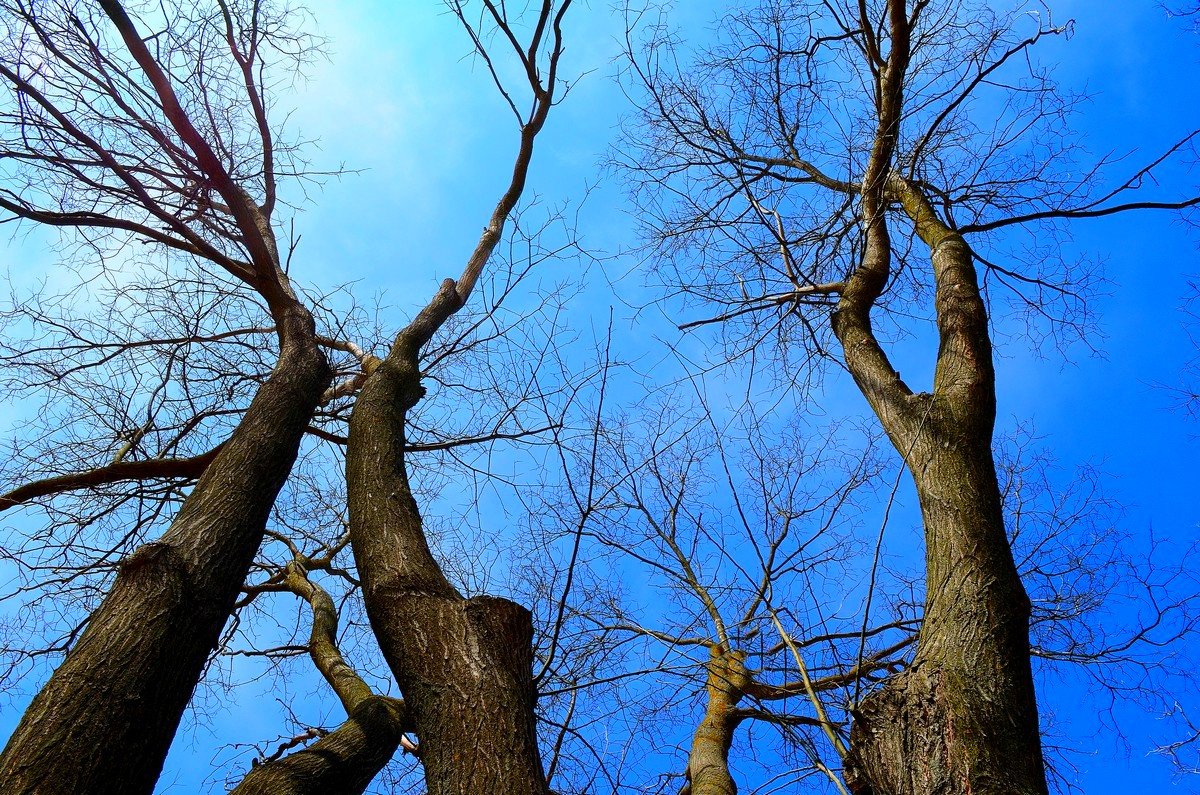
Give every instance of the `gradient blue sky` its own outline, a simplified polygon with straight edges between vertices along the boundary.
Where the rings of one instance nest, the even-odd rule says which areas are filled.
[[[298,281],[326,285],[357,278],[366,293],[384,290],[402,309],[424,301],[435,279],[457,274],[510,171],[515,133],[483,70],[466,58],[467,39],[437,2],[326,0],[309,4],[320,31],[330,38],[332,55],[297,92],[294,128],[320,141],[315,163],[364,170],[328,183],[298,221],[304,238],[293,272]],[[1033,351],[1019,341],[1001,349],[998,364],[1001,424],[1031,421],[1065,467],[1091,462],[1103,466],[1107,494],[1127,506],[1123,522],[1135,535],[1150,531],[1184,545],[1198,540],[1200,493],[1195,486],[1199,426],[1176,407],[1177,399],[1162,386],[1179,383],[1181,367],[1196,353],[1182,326],[1181,306],[1189,278],[1200,276],[1195,234],[1166,216],[1140,215],[1081,222],[1074,230],[1076,247],[1105,259],[1113,289],[1101,302],[1105,353]],[[1070,42],[1054,41],[1041,52],[1062,84],[1091,92],[1078,123],[1092,151],[1157,151],[1200,122],[1200,37],[1153,2],[1053,2],[1055,18],[1077,20]],[[604,1],[578,8],[568,26],[568,69],[588,73],[556,112],[539,144],[531,186],[548,204],[592,194],[579,210],[584,245],[612,254],[636,242],[619,187],[598,168],[627,104],[611,78],[622,22]],[[1081,755],[1079,784],[1087,794],[1198,787],[1175,777],[1164,759],[1144,753],[1162,725],[1136,709],[1117,713],[1131,744],[1128,754],[1108,737],[1088,700],[1068,681],[1044,693],[1044,708],[1054,710]],[[158,791],[199,792],[224,731],[233,726],[247,736],[270,737],[280,728],[254,704],[273,695],[266,691],[235,705],[217,705],[204,724],[184,727]],[[610,305],[616,307],[617,344],[628,355],[656,358],[654,335],[668,333],[669,325],[645,313],[635,322],[622,300],[641,295],[637,277],[617,286],[622,299],[613,296],[607,283],[636,268],[636,257],[622,256],[591,272],[587,298],[571,322],[582,330],[606,324]],[[36,234],[1,253],[7,269],[49,259]],[[833,382],[827,395],[849,412],[863,411],[853,390]],[[679,3],[690,22],[706,19],[721,3]],[[11,726],[23,705],[11,704],[0,718],[0,732]],[[1183,185],[1196,181],[1194,175],[1177,175]],[[915,359],[906,376],[924,366]]]

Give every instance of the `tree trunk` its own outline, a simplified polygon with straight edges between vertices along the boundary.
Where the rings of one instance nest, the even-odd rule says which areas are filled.
[[[973,255],[965,240],[939,218],[919,188],[894,172],[876,182],[878,193],[868,206],[878,232],[868,236],[868,249],[885,268],[889,257],[882,199],[898,202],[929,250],[934,279],[939,346],[932,394],[913,394],[890,365],[870,330],[869,309],[882,287],[881,283],[862,295],[869,300],[847,304],[845,295],[834,324],[851,372],[915,479],[924,524],[926,548],[926,606],[913,665],[863,701],[854,721],[845,775],[855,795],[1043,795],[1047,792],[1028,643],[1029,601],[1018,575],[1005,530],[991,443],[996,411],[995,382],[987,313],[979,288]]]
[[[717,644],[710,646],[710,660],[707,665],[706,684],[706,709],[704,717],[694,735],[687,766],[688,783],[684,791],[689,795],[736,795],[737,788],[729,770],[728,757],[734,732],[740,722],[735,712],[736,706],[743,696],[750,679],[744,665],[745,654],[727,650]]]
[[[211,463],[161,540],[143,546],[122,563],[111,591],[90,618],[86,629],[25,713],[0,758],[0,791],[9,795],[86,795],[151,793],[182,714],[233,606],[262,538],[269,513],[297,455],[300,440],[331,374],[324,356],[313,344],[312,318],[297,306],[287,319],[294,328],[281,331],[281,353],[277,367],[257,393],[236,430]]]
[[[482,596],[466,599],[399,591],[376,594],[370,616],[409,708],[421,749],[429,795],[466,795],[470,793],[493,793],[497,795],[531,795],[548,792],[537,742],[534,712],[536,697],[532,674],[532,623],[530,613],[521,606],[501,598]]]
[[[256,767],[231,791],[231,795],[360,795],[395,754],[403,735],[404,713],[397,710],[396,700],[381,696],[373,696],[362,701],[340,727],[307,748]]]
[[[931,444],[914,455],[925,463],[917,469],[917,486],[926,532],[927,595],[925,613],[913,665],[863,701],[852,728],[847,780],[857,795],[940,795],[949,793],[1044,795],[1046,791],[1028,643],[1029,602],[1014,565],[1004,528],[991,449],[968,440],[952,441],[930,433]],[[937,450],[939,440],[952,448]]]
[[[404,454],[406,414],[424,395],[417,366],[419,350],[439,324],[462,304],[453,280],[446,281],[433,301],[397,339],[387,357],[370,376],[357,399],[351,418],[346,461],[351,540],[370,623],[401,689],[419,739],[429,795],[545,795],[548,791],[537,744],[531,615],[523,606],[490,595],[464,599],[445,577],[428,548],[418,507],[409,486]]]

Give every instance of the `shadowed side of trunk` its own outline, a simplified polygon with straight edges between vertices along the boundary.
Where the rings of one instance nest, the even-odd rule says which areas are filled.
[[[220,634],[262,538],[268,515],[297,455],[300,440],[330,376],[325,358],[312,342],[311,318],[297,307],[295,321],[309,332],[287,338],[277,367],[258,392],[236,430],[207,469],[164,537],[139,549],[122,563],[110,593],[90,618],[85,631],[25,713],[0,758],[0,790],[7,794],[110,793],[124,795],[151,792],[185,707]]]

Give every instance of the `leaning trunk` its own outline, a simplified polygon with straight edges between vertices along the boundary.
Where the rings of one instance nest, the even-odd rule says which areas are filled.
[[[548,791],[537,743],[530,611],[506,599],[484,596],[464,599],[448,581],[428,548],[418,507],[410,489],[405,461],[405,415],[424,395],[417,364],[420,347],[443,319],[462,305],[453,281],[448,279],[430,305],[396,340],[389,354],[365,383],[353,410],[346,458],[351,540],[370,623],[403,694],[422,750],[428,795],[545,795]]]
[[[372,696],[359,704],[341,726],[305,749],[255,767],[229,795],[360,795],[394,755],[403,737],[404,714],[398,710],[395,700],[380,696]]]
[[[122,563],[111,591],[89,620],[85,631],[29,707],[0,757],[0,791],[10,795],[74,793],[125,795],[151,793],[185,707],[223,628],[261,541],[269,513],[297,455],[300,440],[331,374],[325,359],[313,343],[312,319],[297,306],[288,318],[293,332],[283,332],[279,365],[257,393],[236,430],[207,469],[163,537],[140,548]]]
[[[561,22],[571,2],[543,2],[526,52],[521,54],[534,104],[521,123],[520,142],[511,177],[458,281],[447,279],[427,306],[397,335],[386,358],[371,370],[351,414],[346,463],[350,537],[369,621],[405,698],[422,751],[428,795],[549,795],[538,746],[533,673],[533,629],[531,612],[512,601],[485,595],[464,599],[445,576],[430,551],[408,479],[405,456],[407,414],[424,396],[419,366],[421,350],[469,298],[524,191],[536,139],[556,101],[558,59],[562,55]],[[507,21],[493,13],[499,29],[515,46],[518,42]]]

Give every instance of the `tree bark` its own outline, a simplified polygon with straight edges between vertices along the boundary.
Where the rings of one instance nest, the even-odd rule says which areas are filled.
[[[239,425],[212,462],[161,539],[143,546],[122,563],[111,591],[90,618],[84,632],[27,710],[0,757],[0,792],[13,795],[86,795],[151,793],[182,714],[233,606],[262,538],[269,513],[295,459],[303,433],[331,376],[326,360],[315,344],[312,317],[296,304],[281,319],[281,352],[277,367],[257,393]]]
[[[710,658],[706,670],[706,712],[694,735],[687,766],[687,784],[683,791],[687,795],[736,795],[737,788],[730,772],[728,758],[734,732],[740,722],[736,709],[751,681],[744,664],[745,656],[742,652],[728,650],[716,643],[710,646]]]
[[[394,755],[404,734],[405,714],[401,705],[393,699],[382,696],[371,696],[358,704],[344,723],[331,733],[304,749],[256,767],[231,791],[231,795],[360,795]]]
[[[1028,644],[1029,602],[1016,571],[1003,526],[999,495],[990,448],[970,439],[952,439],[941,428],[912,456],[923,462],[916,477],[926,533],[927,590],[925,616],[913,665],[863,701],[853,726],[847,777],[854,793],[897,793],[1046,793]]]
[[[856,795],[947,795],[951,793],[1043,795],[1047,792],[1028,642],[1029,601],[1015,566],[1005,530],[991,443],[996,411],[995,383],[988,323],[970,248],[962,237],[943,223],[917,187],[892,173],[881,190],[902,208],[929,249],[934,276],[939,349],[932,394],[913,394],[882,356],[859,307],[850,306],[834,320],[852,373],[915,479],[924,524],[926,547],[926,606],[913,665],[864,700],[856,714],[845,775]]]
[[[523,607],[505,599],[487,596],[464,599],[445,577],[428,548],[418,507],[411,491],[405,463],[405,415],[423,396],[417,354],[435,328],[462,304],[453,280],[447,280],[429,306],[399,335],[388,355],[366,382],[352,412],[346,459],[351,539],[370,622],[404,696],[420,743],[429,795],[535,795],[548,793],[536,737],[531,614]]]

